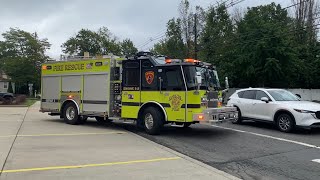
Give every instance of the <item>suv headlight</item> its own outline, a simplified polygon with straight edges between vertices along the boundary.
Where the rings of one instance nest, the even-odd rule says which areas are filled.
[[[315,112],[307,110],[297,109],[293,109],[296,111],[300,113],[315,113]]]

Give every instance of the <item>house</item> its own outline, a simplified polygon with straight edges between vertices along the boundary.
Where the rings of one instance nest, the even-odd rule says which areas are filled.
[[[10,79],[6,74],[0,71],[0,92],[8,92],[9,85]]]

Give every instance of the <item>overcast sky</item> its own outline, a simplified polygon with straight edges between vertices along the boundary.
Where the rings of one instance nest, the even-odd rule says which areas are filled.
[[[92,1],[84,0],[0,0],[0,33],[7,31],[11,27],[16,27],[29,32],[37,32],[41,38],[47,38],[52,45],[51,49],[47,53],[50,57],[57,58],[61,55],[61,44],[67,40],[70,36],[74,36],[81,28],[87,28],[92,30],[96,30],[100,27],[105,26],[109,28],[111,32],[121,39],[130,38],[135,44],[143,50],[149,49],[154,42],[145,44],[151,37],[158,37],[164,33],[166,29],[165,25],[169,19],[178,15],[177,11],[180,0],[90,0]],[[273,2],[279,3],[284,7],[291,4],[291,0],[247,0],[237,5],[237,7],[245,8]],[[215,4],[217,0],[190,0],[192,7],[199,5],[205,8],[212,4]],[[144,43],[145,46],[141,47]],[[0,40],[3,40],[1,36]]]

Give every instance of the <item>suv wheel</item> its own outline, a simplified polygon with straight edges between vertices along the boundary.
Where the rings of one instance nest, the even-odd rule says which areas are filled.
[[[283,113],[284,114],[280,114],[277,118],[277,123],[276,121],[278,129],[283,132],[290,132],[294,129],[295,125],[295,121],[293,119],[289,114]]]
[[[234,124],[241,124],[242,123],[242,119],[241,110],[237,107],[238,114],[238,118],[237,119],[233,119],[232,122]]]

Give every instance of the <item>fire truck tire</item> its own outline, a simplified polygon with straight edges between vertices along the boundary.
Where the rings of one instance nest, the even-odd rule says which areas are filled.
[[[163,116],[162,112],[160,112],[157,108],[153,107],[149,107],[145,109],[142,115],[143,122],[144,124],[144,128],[147,133],[151,135],[154,135],[159,134],[159,133],[162,128],[164,123],[163,122],[164,117]]]
[[[73,103],[68,103],[64,108],[63,113],[64,121],[68,124],[74,125],[81,124],[83,121],[78,114],[78,111],[76,105]]]
[[[113,121],[111,119],[110,121],[107,117],[105,121],[104,118],[105,117],[101,117],[97,116],[95,118],[99,124],[103,124],[108,123]]]

